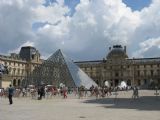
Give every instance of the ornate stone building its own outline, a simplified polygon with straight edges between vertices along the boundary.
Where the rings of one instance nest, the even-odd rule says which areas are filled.
[[[149,85],[153,85],[158,84],[160,87],[160,59],[159,57],[155,58],[134,58],[132,59],[128,58],[128,56],[126,52],[126,46],[122,47],[121,45],[114,45],[113,47],[109,47],[109,51],[105,59],[101,60],[87,61],[83,61],[75,62],[78,66],[94,80],[98,85],[103,86],[105,81],[108,81],[112,86],[116,86],[120,84],[121,81],[125,81],[128,85],[137,85],[143,87],[148,87]],[[26,47],[22,47],[19,54],[11,53],[11,55],[10,56],[6,56],[0,55],[0,65],[4,65],[2,66],[7,70],[0,70],[0,87],[8,87],[9,84],[13,84],[15,86],[20,86],[20,85],[24,78],[25,78],[31,74],[35,67],[41,65],[43,61],[40,57],[40,53],[33,47],[28,46]]]
[[[40,54],[36,48],[28,46],[24,47],[22,47],[19,54],[13,53],[9,54],[11,55],[9,56],[0,55],[0,63],[1,67],[0,72],[0,87],[4,87],[4,88],[9,86],[9,84],[12,84],[14,86],[20,86],[21,83],[23,79],[27,76],[32,72],[34,68],[42,63],[42,60],[40,58]]]
[[[113,86],[117,86],[119,85],[121,81],[125,81],[128,85],[137,85],[143,87],[148,87],[149,85],[158,84],[160,87],[160,58],[134,58],[132,59],[128,58],[128,56],[126,52],[126,46],[122,47],[121,45],[115,45],[111,48],[110,46],[109,48],[109,52],[106,57],[106,58],[102,60],[90,61],[84,61],[76,62],[76,64],[80,66],[85,72],[101,86],[103,86],[105,81],[107,81]]]

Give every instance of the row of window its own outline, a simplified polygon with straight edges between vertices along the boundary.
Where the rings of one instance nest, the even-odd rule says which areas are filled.
[[[157,71],[153,70],[148,71],[144,70],[145,71],[137,71],[137,76],[141,76],[144,75],[144,76],[148,75],[152,76],[156,75],[160,75],[160,70],[155,70]]]
[[[11,82],[13,82],[13,86],[20,86],[21,82],[21,80],[19,79],[17,80],[15,79]]]
[[[155,71],[153,70],[147,70],[149,71],[143,70],[145,71],[135,71],[134,74],[136,76],[151,76],[160,75],[160,70]],[[133,71],[128,71],[124,72],[110,72],[108,73],[104,72],[103,75],[106,76],[113,76],[117,77],[128,76],[132,76],[133,75]],[[94,76],[95,77],[99,75],[100,74],[98,74],[95,72],[88,72],[86,73],[90,76]]]
[[[7,66],[12,66],[10,65],[17,66],[22,66],[22,67],[26,65],[26,64],[14,62],[5,62],[4,64]]]
[[[105,66],[102,68],[107,69],[120,68],[120,69],[134,67],[129,65],[125,66],[124,64],[124,66],[122,65],[120,66]],[[158,64],[156,65],[139,65],[133,66],[136,68],[144,68],[148,67],[153,68],[153,66],[156,67],[160,67],[160,65]],[[82,69],[87,70],[92,70],[97,68],[93,68],[92,66],[90,67],[85,67]]]
[[[13,75],[24,75],[25,74],[25,70],[23,68],[22,70],[13,68],[13,69],[10,70],[10,74]]]

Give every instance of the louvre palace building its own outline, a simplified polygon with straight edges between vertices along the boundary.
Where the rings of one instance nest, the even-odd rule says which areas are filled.
[[[126,46],[116,45],[112,46],[114,47],[109,47],[109,49],[105,59],[101,60],[83,61],[74,62],[100,86],[104,86],[104,84],[107,80],[109,82],[111,86],[117,86],[119,85],[121,81],[125,81],[129,86],[137,85],[146,88],[150,86],[151,85],[156,85],[160,86],[160,57],[152,58],[128,58],[128,56],[126,50]],[[9,56],[0,55],[0,63],[1,67],[0,72],[0,87],[8,87],[10,83],[11,84],[17,87],[21,85],[21,83],[26,77],[30,75],[35,68],[36,67],[42,64],[44,60],[40,59],[40,54],[36,48],[28,46],[24,47],[22,47],[19,53],[20,54],[13,53]]]
[[[154,58],[132,58],[134,59],[128,58],[128,56],[126,50],[126,46],[122,47],[121,45],[114,45],[113,47],[109,47],[109,50],[107,54],[105,59],[101,60],[89,61],[84,61],[76,62],[76,64],[80,66],[80,68],[92,78],[98,85],[103,86],[104,86],[105,81],[108,81],[111,85],[112,86],[118,86],[122,80],[123,81],[124,81],[128,84],[126,85],[133,86],[135,85],[140,86],[146,88],[150,86],[151,85],[156,85],[160,86],[160,57]]]
[[[11,84],[16,87],[18,87],[22,84],[21,83],[23,80],[24,79],[31,74],[35,67],[40,65],[41,64],[43,60],[41,59],[40,58],[40,54],[36,48],[28,46],[24,47],[22,47],[19,53],[20,54],[12,53],[11,52],[10,56],[2,55],[0,55],[0,89],[1,87],[5,88],[9,86],[9,84]]]

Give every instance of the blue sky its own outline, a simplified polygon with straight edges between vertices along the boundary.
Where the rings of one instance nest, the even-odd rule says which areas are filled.
[[[132,10],[140,10],[144,8],[144,7],[148,7],[150,5],[151,1],[152,0],[123,0],[124,3],[128,6],[132,8]]]
[[[124,3],[133,10],[140,10],[144,8],[144,7],[148,7],[150,5],[151,1],[152,0],[123,0]],[[69,7],[71,8],[72,12],[73,14],[75,10],[76,9],[74,9],[76,5],[81,1],[79,0],[65,0],[65,4]],[[48,1],[53,2],[57,1],[55,0],[46,0],[48,4]]]
[[[124,3],[133,10],[140,10],[144,8],[144,7],[148,7],[150,5],[151,1],[152,0],[123,0]],[[65,0],[65,5],[67,5],[70,9],[71,7],[71,13],[72,15],[75,11],[75,9],[74,9],[76,5],[81,1],[79,0]],[[50,4],[48,3],[56,2],[56,0],[46,0],[45,6],[46,5]]]
[[[65,0],[65,4],[69,7],[71,8],[71,16],[75,11],[75,6],[81,1],[79,0]]]

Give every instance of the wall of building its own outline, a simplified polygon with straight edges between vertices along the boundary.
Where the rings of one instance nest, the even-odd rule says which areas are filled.
[[[89,61],[80,61],[75,63],[86,73],[98,84],[101,86],[104,86],[104,82],[107,81],[109,81],[112,86],[117,86],[119,85],[121,81],[125,81],[128,85],[132,86],[136,85],[140,86],[144,88],[149,87],[152,83],[157,84],[160,86],[160,58],[141,58],[137,59],[133,58],[134,59],[125,58],[127,57],[126,52],[126,46],[123,52],[123,50],[121,46],[120,48],[113,48],[113,52],[111,48],[109,50],[109,57],[107,54],[107,59],[105,60],[99,60],[99,62],[98,64],[93,61],[87,62]],[[120,49],[120,51],[117,50]]]
[[[24,59],[23,57],[23,59],[18,55],[20,54],[11,53],[11,55],[9,56],[0,55],[0,64],[4,64],[2,65],[7,66],[8,71],[7,75],[6,73],[2,75],[1,74],[0,80],[1,78],[1,84],[0,84],[1,86],[0,87],[7,87],[5,86],[9,84],[7,83],[9,83],[16,87],[20,86],[23,79],[26,79],[27,76],[31,74],[35,67],[39,66],[42,62],[41,58],[40,60],[40,55],[38,51],[34,48],[35,52],[33,58],[33,53],[32,55],[28,55],[29,57],[28,59]],[[21,54],[25,55],[26,54],[21,52]],[[31,50],[29,49],[29,54]],[[31,48],[29,47],[28,47],[27,48]],[[33,50],[33,47],[32,48]],[[8,82],[9,81],[11,82]]]
[[[93,61],[85,61],[75,62],[82,70],[92,78],[95,82],[101,86],[104,86],[105,81],[109,81],[110,82],[112,86],[117,86],[121,81],[125,81],[128,85],[133,85],[144,86],[144,87],[148,86],[152,83],[160,85],[160,58],[151,58],[129,59],[126,53],[126,47],[116,46],[114,46],[113,49],[110,48],[108,53],[106,59]],[[11,81],[11,83],[15,86],[19,86],[21,83],[23,79],[24,79],[31,74],[34,69],[42,63],[42,61],[40,58],[40,53],[34,48],[31,49],[35,51],[31,52],[28,46],[27,48],[31,54],[28,59],[24,60],[25,52],[23,55],[23,59],[17,54],[12,53],[10,56],[6,56],[0,55],[0,64],[7,66],[9,73],[0,77],[0,87],[2,87],[7,84],[8,86],[8,82],[4,83],[2,82],[5,81]]]

